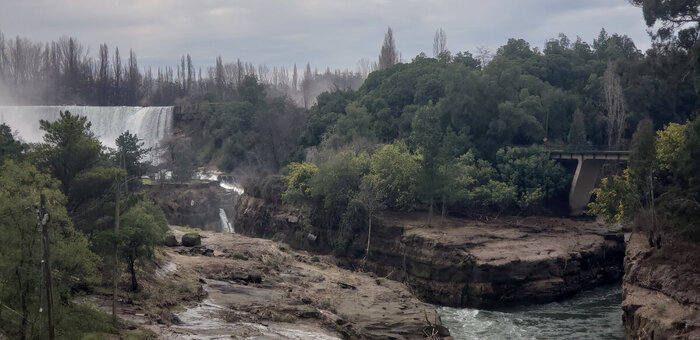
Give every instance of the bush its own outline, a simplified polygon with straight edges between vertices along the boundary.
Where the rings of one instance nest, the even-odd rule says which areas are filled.
[[[342,216],[337,235],[332,241],[333,252],[336,257],[342,257],[347,255],[348,246],[352,241],[356,233],[360,232],[366,228],[367,216],[367,212],[363,204],[356,200],[351,200]]]
[[[315,164],[303,162],[299,163],[294,162],[289,164],[287,167],[288,174],[282,177],[285,187],[284,193],[282,195],[282,200],[288,203],[298,203],[311,196],[311,191],[310,182],[313,176],[318,172],[318,168]]]
[[[281,203],[283,193],[285,192],[285,186],[282,177],[278,175],[270,175],[270,176],[254,178],[249,179],[243,184],[245,193],[251,196],[260,198],[270,203]]]

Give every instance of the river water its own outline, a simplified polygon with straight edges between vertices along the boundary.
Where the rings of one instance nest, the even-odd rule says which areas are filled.
[[[496,340],[509,339],[624,339],[625,335],[622,323],[621,296],[621,288],[619,284],[600,287],[590,291],[583,292],[563,301],[491,311],[474,309],[465,309],[446,307],[439,307],[438,311],[444,324],[450,331],[456,340],[469,339],[492,339]]]

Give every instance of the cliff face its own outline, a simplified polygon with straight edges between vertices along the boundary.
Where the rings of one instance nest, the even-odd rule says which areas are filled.
[[[700,245],[686,243],[666,236],[663,246],[660,250],[649,246],[646,236],[638,233],[632,233],[627,244],[625,263],[625,272],[622,289],[623,295],[623,320],[629,339],[700,339]]]
[[[624,252],[624,239],[617,230],[595,222],[546,217],[504,218],[491,222],[451,218],[444,220],[436,216],[429,227],[425,214],[388,213],[377,217],[373,224],[370,256],[364,267],[382,276],[409,283],[417,294],[430,302],[457,307],[491,307],[523,303],[545,302],[568,296],[585,289],[617,280],[621,277]],[[283,240],[294,247],[328,253],[331,249],[329,240],[333,238],[332,232],[304,229],[295,214],[278,210],[265,204],[262,200],[244,195],[237,205],[237,229],[248,235]],[[367,238],[365,230],[354,234],[348,250],[348,257],[338,261],[348,266],[357,267],[364,254]]]
[[[188,184],[167,184],[163,186],[158,185],[146,186],[147,193],[163,210],[169,224],[199,228],[203,230],[221,230],[220,213],[219,209],[223,208],[229,217],[234,213],[233,207],[236,199],[236,194],[222,189],[216,181],[210,183]]]

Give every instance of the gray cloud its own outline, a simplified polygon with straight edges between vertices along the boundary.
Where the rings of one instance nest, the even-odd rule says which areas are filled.
[[[360,58],[376,59],[387,26],[394,28],[396,43],[405,61],[423,51],[429,53],[432,49],[432,37],[438,26],[446,30],[448,48],[452,51],[474,50],[477,46],[486,46],[494,50],[512,37],[523,38],[535,46],[542,46],[546,40],[565,32],[573,41],[577,35],[590,42],[603,27],[609,32],[629,35],[642,50],[650,46],[641,11],[624,0],[591,0],[587,1],[549,0],[510,1],[502,0],[479,1],[471,0],[352,0],[257,0],[251,1],[217,0],[0,0],[0,29],[7,37],[24,36],[36,41],[51,41],[63,35],[75,36],[95,52],[99,43],[105,42],[112,48],[118,45],[123,52],[131,48],[137,52],[141,65],[174,65],[183,53],[190,53],[197,64],[211,65],[218,54],[226,61],[241,60],[272,65],[312,64],[319,67],[354,68]]]

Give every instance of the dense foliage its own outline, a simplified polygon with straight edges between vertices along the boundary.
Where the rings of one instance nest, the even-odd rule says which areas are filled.
[[[306,118],[306,112],[284,97],[269,99],[266,95],[266,87],[258,82],[254,76],[245,76],[240,89],[241,99],[223,103],[203,103],[198,107],[203,127],[187,131],[193,136],[192,145],[198,150],[196,156],[201,163],[212,163],[222,169],[229,171],[235,168],[248,168],[265,173],[275,173],[298,153],[298,143]]]
[[[591,45],[580,39],[572,41],[563,35],[546,43],[544,49],[533,48],[523,39],[511,39],[490,59],[463,52],[454,55],[442,50],[434,59],[419,54],[411,63],[391,63],[370,74],[358,91],[335,91],[322,94],[311,109],[299,143],[304,152],[283,171],[286,190],[282,196],[285,202],[301,208],[307,218],[322,229],[335,230],[338,238],[352,237],[349,230],[357,231],[361,220],[379,210],[428,210],[431,217],[435,206],[441,208],[443,216],[449,213],[469,216],[545,212],[556,206],[547,202],[564,201],[570,175],[546,153],[548,148],[579,150],[606,147],[636,150],[625,176],[605,179],[604,186],[627,191],[626,176],[636,183],[635,190],[649,194],[653,189],[647,180],[649,173],[640,170],[656,155],[671,157],[669,152],[650,152],[650,146],[631,128],[640,124],[646,136],[669,123],[681,123],[690,118],[700,105],[699,88],[687,71],[694,66],[694,51],[679,44],[657,44],[645,54],[638,50],[630,38],[602,31]],[[334,241],[341,254],[348,242]],[[607,201],[605,209],[618,211],[618,206]],[[650,205],[650,199],[644,199],[637,206]]]
[[[628,168],[623,175],[605,178],[601,187],[595,190],[596,200],[589,205],[591,213],[604,216],[610,221],[619,221],[629,223],[651,234],[650,240],[654,240],[663,232],[680,232],[692,239],[700,241],[700,172],[699,155],[700,145],[700,117],[681,125],[677,124],[670,124],[662,130],[655,133],[648,121],[641,121],[633,139],[633,147]]]
[[[72,308],[70,304],[70,291],[73,286],[95,280],[99,258],[90,251],[88,241],[82,233],[74,229],[65,207],[66,199],[59,189],[59,182],[28,164],[6,161],[0,168],[0,241],[3,245],[0,249],[0,334],[4,333],[14,338],[38,338],[45,334],[45,323],[46,313],[41,313],[40,308],[45,308],[46,297],[44,289],[41,261],[41,243],[37,226],[37,216],[34,207],[39,201],[40,193],[46,196],[48,213],[50,217],[48,224],[52,268],[54,273],[54,295],[60,323],[62,313]],[[60,327],[58,333],[63,331]]]
[[[98,275],[99,270],[106,274],[115,266],[114,255],[117,249],[131,276],[131,289],[139,289],[135,269],[153,256],[154,249],[161,241],[167,227],[163,212],[142,194],[133,190],[139,188],[140,176],[145,170],[143,142],[127,131],[116,140],[118,150],[106,150],[90,131],[90,124],[85,117],[73,115],[65,111],[56,122],[41,121],[41,129],[45,132],[44,143],[29,147],[14,140],[8,129],[3,128],[0,141],[2,149],[0,172],[0,240],[4,246],[0,250],[0,333],[19,338],[44,338],[46,334],[46,313],[40,312],[46,305],[41,259],[42,253],[36,211],[40,194],[46,195],[48,212],[50,217],[48,225],[52,268],[54,277],[57,335],[64,338],[74,338],[88,331],[113,332],[112,326],[101,313],[82,306],[71,304],[71,294],[92,285],[98,285],[111,277]],[[113,232],[116,201],[115,189],[124,194],[120,199],[121,227],[118,233]],[[34,163],[16,163],[21,159],[26,159]],[[77,323],[76,316],[81,314],[84,319]],[[127,192],[127,184],[132,190]]]

